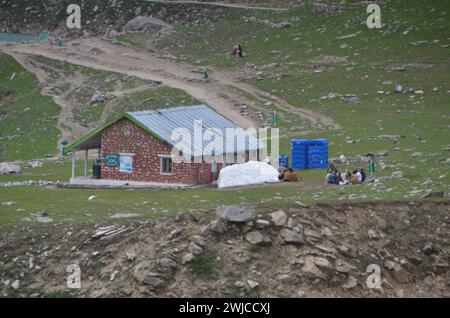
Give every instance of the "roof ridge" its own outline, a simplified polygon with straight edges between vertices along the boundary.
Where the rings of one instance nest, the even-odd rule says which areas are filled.
[[[196,105],[185,106],[181,106],[162,108],[153,109],[137,111],[126,112],[129,114],[140,114],[159,113],[162,111],[167,112],[171,112],[182,109],[191,109],[195,108],[206,107],[212,110],[208,105],[204,104],[198,104]]]

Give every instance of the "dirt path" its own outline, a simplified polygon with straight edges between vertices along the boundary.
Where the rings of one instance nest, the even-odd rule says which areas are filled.
[[[240,111],[240,105],[247,105],[254,109],[268,111],[267,107],[262,106],[264,102],[270,101],[277,107],[293,115],[297,114],[315,124],[321,124],[332,129],[340,128],[334,120],[322,114],[294,106],[282,99],[260,90],[250,85],[241,83],[232,72],[212,70],[212,80],[204,81],[201,74],[193,72],[193,66],[187,65],[174,60],[160,57],[153,53],[137,48],[114,45],[109,42],[96,38],[79,39],[68,42],[64,48],[45,43],[22,44],[6,47],[0,47],[0,49],[12,55],[23,54],[41,55],[50,58],[100,70],[122,73],[148,80],[160,81],[165,85],[182,90],[196,99],[209,105],[217,111],[243,128],[257,127],[262,125],[257,116],[244,116]],[[254,97],[249,99],[248,95]]]
[[[73,120],[72,116],[74,108],[74,105],[66,101],[65,97],[80,83],[81,79],[76,76],[72,77],[66,77],[64,82],[58,82],[54,84],[48,85],[42,88],[42,94],[52,98],[56,104],[61,107],[60,115],[59,116],[57,126],[61,133],[57,146],[60,147],[62,141],[72,139],[74,134],[77,135],[81,135],[86,132],[86,127],[82,127],[80,124]],[[36,75],[40,83],[47,82],[49,79],[49,74],[43,69],[42,65],[29,59],[27,55],[15,52],[9,52],[10,55],[15,58],[16,61],[28,71]],[[67,93],[59,96],[53,93],[52,90],[57,86],[65,85],[66,84],[70,86],[70,88]],[[50,66],[46,65],[47,69]],[[56,69],[55,72],[59,72]]]
[[[197,1],[192,1],[166,0],[168,1],[162,0],[144,0],[147,2],[161,3],[168,4],[184,4],[199,5],[216,6],[230,8],[249,9],[253,10],[270,11],[275,11],[279,12],[288,11],[288,8],[281,8],[264,6],[254,5],[254,6],[242,4],[222,2]]]

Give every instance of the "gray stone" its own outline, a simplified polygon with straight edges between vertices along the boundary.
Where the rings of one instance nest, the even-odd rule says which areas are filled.
[[[201,236],[197,235],[194,235],[189,238],[190,241],[195,243],[200,246],[203,247],[206,245],[205,239]]]
[[[246,285],[241,281],[236,281],[234,284],[235,287],[240,288],[242,288]]]
[[[397,171],[393,173],[392,174],[390,178],[392,179],[390,180],[394,180],[403,178],[403,172],[401,171]]]
[[[166,282],[165,281],[162,277],[153,276],[149,276],[144,279],[143,283],[150,286],[154,288],[158,288],[163,286]]]
[[[248,232],[245,236],[245,239],[252,244],[257,245],[262,245],[270,243],[270,239],[265,235],[258,231],[250,231],[252,232]]]
[[[28,164],[29,167],[34,168],[39,168],[43,166],[43,162],[38,160],[33,160],[35,161],[30,161]]]
[[[430,256],[434,254],[438,254],[438,252],[436,248],[435,248],[431,242],[427,242],[422,250],[425,255]]]
[[[311,256],[307,256],[306,258],[305,256],[304,264],[301,269],[304,273],[315,278],[327,279],[328,278],[327,274],[323,273],[316,265],[314,259],[315,258]]]
[[[330,263],[326,258],[320,257],[315,257],[314,260],[315,265],[318,265],[316,266],[329,269],[331,268],[331,264]]]
[[[213,220],[210,224],[210,229],[211,231],[219,234],[223,234],[226,230],[226,224],[221,220]]]
[[[302,234],[297,232],[293,230],[287,229],[283,229],[280,231],[280,235],[286,243],[295,244],[304,244],[304,239]]]
[[[266,220],[262,219],[258,219],[257,221],[256,219],[256,227],[259,228],[265,228],[270,226],[270,222]]]
[[[347,289],[351,289],[356,287],[357,285],[357,279],[355,277],[351,276],[349,276],[346,284],[343,285],[343,288]]]
[[[102,102],[100,103],[102,103],[108,100],[108,98],[106,94],[100,91],[96,91],[92,97],[90,101],[90,103]]]
[[[287,215],[283,210],[279,210],[272,213],[271,214],[271,218],[273,223],[277,226],[285,226],[287,221]]]
[[[159,265],[165,268],[176,269],[178,266],[177,262],[176,262],[170,258],[168,258],[164,257],[166,258],[161,258],[159,261]]]
[[[173,28],[171,25],[162,20],[152,17],[138,16],[127,23],[124,28],[124,32],[144,32],[165,33],[169,33]]]
[[[17,204],[17,202],[12,201],[8,201],[6,202],[2,202],[1,205],[6,206],[12,206]]]
[[[203,249],[202,247],[197,244],[193,242],[191,242],[189,246],[189,250],[192,254],[197,255],[198,255],[202,254],[204,250]]]
[[[338,272],[343,273],[348,273],[351,271],[356,269],[356,267],[342,260],[338,259],[335,262],[335,267]]]
[[[191,253],[185,253],[183,256],[182,260],[182,264],[185,264],[190,262],[194,259],[194,255]]]
[[[247,280],[247,283],[250,289],[254,289],[258,287],[259,285],[259,283],[255,281],[249,280]]]
[[[17,164],[2,162],[4,163],[0,163],[0,175],[9,174],[19,174],[21,173],[21,169],[20,166],[16,165]]]
[[[254,219],[255,218],[255,214],[254,209],[246,207],[232,205],[234,206],[226,206],[218,207],[217,210],[217,215],[222,218],[230,222],[241,223],[246,223]]]
[[[19,280],[15,280],[11,285],[12,288],[16,290],[20,287],[20,282]]]

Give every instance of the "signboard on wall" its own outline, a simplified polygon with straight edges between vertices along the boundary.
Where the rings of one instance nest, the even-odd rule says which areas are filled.
[[[119,155],[115,154],[110,154],[105,157],[105,164],[110,167],[113,167],[118,165],[119,163]]]
[[[122,172],[127,173],[131,173],[133,169],[133,156],[131,155],[120,155],[120,166],[119,171]]]

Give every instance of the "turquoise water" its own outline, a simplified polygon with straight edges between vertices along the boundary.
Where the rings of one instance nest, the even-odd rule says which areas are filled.
[[[38,35],[14,34],[16,33],[0,33],[0,42],[38,42],[47,41],[49,37],[49,33],[45,32]]]

